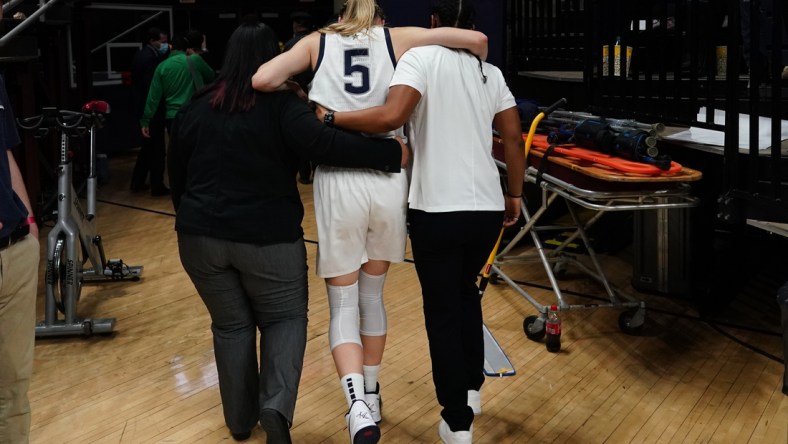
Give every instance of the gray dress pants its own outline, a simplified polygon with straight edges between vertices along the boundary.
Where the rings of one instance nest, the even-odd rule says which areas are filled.
[[[215,357],[225,422],[232,433],[249,432],[258,421],[260,409],[276,409],[292,424],[295,405],[305,352],[308,296],[306,252],[303,238],[291,244],[259,245],[235,242],[208,237],[178,233],[180,260],[211,315]],[[256,336],[259,329],[260,335],[260,351],[259,364],[256,346]]]

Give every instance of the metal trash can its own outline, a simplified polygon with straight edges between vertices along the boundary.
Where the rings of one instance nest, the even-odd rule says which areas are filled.
[[[782,390],[784,394],[788,395],[788,281],[778,290],[777,300],[781,311],[781,321],[783,338],[784,352],[783,357],[785,370],[784,368],[783,388]]]
[[[636,290],[647,292],[656,292],[675,295],[686,295],[690,293],[690,210],[686,209],[659,209],[634,212],[633,263],[633,275],[631,283]]]

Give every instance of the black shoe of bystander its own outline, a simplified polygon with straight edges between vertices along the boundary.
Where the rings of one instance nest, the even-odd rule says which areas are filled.
[[[232,436],[235,441],[244,441],[250,438],[251,436],[251,431],[246,431],[248,432],[231,433]]]
[[[141,183],[136,183],[132,182],[130,186],[130,191],[133,192],[143,192],[148,190],[149,189],[149,185],[145,183],[139,184]]]
[[[160,187],[151,188],[151,196],[157,197],[170,195],[170,189],[165,186],[158,186]]]
[[[276,410],[268,408],[260,410],[260,423],[267,435],[267,444],[290,444],[292,443],[289,431],[289,426],[287,420]]]

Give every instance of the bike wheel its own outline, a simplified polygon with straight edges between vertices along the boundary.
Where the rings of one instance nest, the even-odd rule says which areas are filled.
[[[80,258],[84,253],[81,247],[77,248],[77,256],[71,264],[67,256],[66,245],[66,241],[64,237],[59,237],[56,243],[52,259],[52,266],[48,274],[49,283],[52,285],[54,298],[56,307],[61,313],[65,314],[65,296],[69,285],[73,285],[75,290],[75,306],[79,299],[81,291],[82,279],[82,268],[84,261]]]

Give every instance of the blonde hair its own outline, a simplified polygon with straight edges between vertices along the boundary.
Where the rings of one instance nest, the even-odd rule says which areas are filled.
[[[377,17],[382,18],[382,11],[375,0],[347,0],[344,5],[341,22],[333,23],[320,29],[319,32],[324,33],[334,33],[346,36],[351,36],[360,32],[364,32],[373,27]]]

